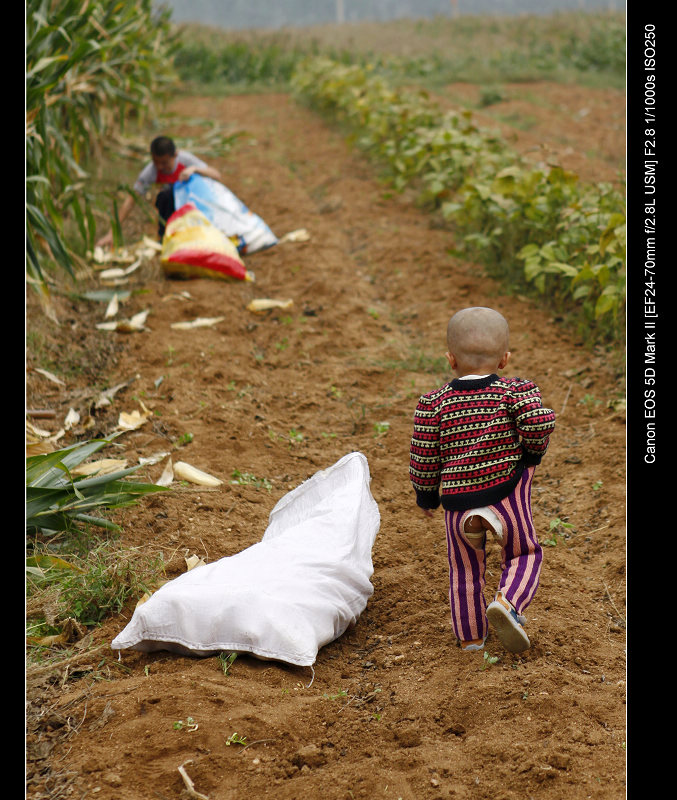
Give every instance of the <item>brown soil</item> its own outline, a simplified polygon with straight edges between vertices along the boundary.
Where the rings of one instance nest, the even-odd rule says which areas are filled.
[[[502,84],[499,89],[501,99],[481,107],[484,88],[473,84],[453,84],[435,97],[443,107],[465,107],[470,109],[479,125],[496,130],[513,146],[516,152],[535,164],[558,165],[579,175],[580,179],[588,183],[609,182],[620,188],[625,177],[625,92],[613,89],[593,89],[547,82],[534,82],[526,84]]]
[[[533,301],[507,294],[475,265],[448,255],[454,237],[402,198],[387,197],[369,165],[321,120],[283,95],[183,100],[172,107],[181,120],[209,116],[250,132],[257,146],[240,145],[229,160],[218,163],[227,184],[279,234],[305,226],[311,241],[284,244],[245,259],[257,282],[169,281],[147,269],[121,317],[149,307],[148,331],[132,334],[96,332],[102,311],[60,301],[61,326],[50,334],[71,342],[65,353],[81,353],[82,369],[60,388],[29,371],[28,406],[57,408],[58,428],[69,407],[87,412],[88,361],[107,363],[109,385],[136,378],[96,420],[98,434],[114,429],[119,411],[139,408],[137,397],[155,412],[153,421],[119,439],[130,462],[168,448],[185,432],[195,437],[180,450],[180,458],[225,480],[219,489],[178,486],[122,512],[122,544],[166,555],[168,578],[185,571],[184,555],[196,553],[212,563],[261,540],[272,505],[291,488],[350,451],[361,450],[368,459],[382,523],[373,548],[374,593],[356,627],[319,652],[312,684],[310,670],[239,656],[226,677],[217,660],[123,651],[120,662],[108,646],[131,617],[133,603],[92,633],[92,651],[49,673],[31,675],[28,684],[28,797],[144,800],[186,797],[181,764],[199,792],[212,800],[269,797],[299,800],[490,798],[494,800],[617,798],[625,796],[625,646],[624,413],[609,404],[624,394],[619,357],[585,349],[559,321]],[[408,451],[413,409],[419,394],[448,380],[439,366],[448,316],[465,305],[491,305],[510,321],[513,361],[507,373],[532,378],[558,416],[557,428],[534,483],[534,517],[543,542],[556,518],[571,524],[546,551],[540,589],[527,612],[532,648],[520,656],[510,655],[491,634],[486,647],[495,664],[456,648],[449,622],[447,565],[442,515],[427,519],[416,509],[408,479]],[[257,316],[244,308],[253,297],[292,298],[293,308]],[[227,319],[213,327],[183,332],[169,327],[176,320],[221,316]],[[272,491],[230,484],[235,469],[269,479]],[[488,592],[493,591],[500,572],[500,551],[489,547]],[[190,716],[200,725],[196,732],[172,727]],[[234,731],[252,744],[226,746]],[[162,463],[143,473],[156,481]],[[389,421],[388,432],[377,435],[375,424]],[[187,289],[192,300],[171,297]]]

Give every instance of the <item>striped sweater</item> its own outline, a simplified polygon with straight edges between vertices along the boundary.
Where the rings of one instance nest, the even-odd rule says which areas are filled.
[[[461,511],[498,502],[509,494],[517,483],[525,467],[538,464],[545,453],[555,425],[555,413],[543,407],[539,389],[533,382],[519,378],[507,378],[493,374],[464,380],[457,379],[420,397],[414,416],[414,429],[410,450],[410,478],[416,493],[416,503],[423,508],[436,508],[441,504],[445,509]]]

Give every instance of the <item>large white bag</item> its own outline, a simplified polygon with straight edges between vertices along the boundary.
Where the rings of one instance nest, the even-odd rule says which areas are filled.
[[[349,453],[326,470],[321,471],[280,499],[270,514],[268,526],[261,541],[235,555],[193,569],[167,583],[136,609],[130,622],[111,644],[114,649],[132,648],[146,653],[162,649],[195,656],[214,655],[222,651],[249,653],[262,658],[278,660],[301,666],[313,666],[319,648],[340,636],[360,616],[374,590],[370,580],[373,573],[371,551],[380,523],[379,509],[370,492],[368,463],[362,452]]]

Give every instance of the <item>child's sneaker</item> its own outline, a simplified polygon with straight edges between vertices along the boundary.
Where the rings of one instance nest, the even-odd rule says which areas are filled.
[[[523,627],[526,618],[517,614],[511,604],[503,596],[499,591],[494,600],[487,608],[487,617],[493,626],[500,641],[508,651],[516,653],[522,652],[530,647],[530,641]]]
[[[482,638],[460,642],[460,646],[463,651],[469,651],[467,652],[482,650],[484,646],[486,638]]]

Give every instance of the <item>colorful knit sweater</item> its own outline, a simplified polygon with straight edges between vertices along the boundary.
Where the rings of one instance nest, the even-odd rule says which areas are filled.
[[[416,503],[423,508],[437,508],[441,503],[444,509],[461,511],[498,502],[511,492],[526,467],[539,463],[546,450],[555,425],[555,413],[543,407],[539,389],[533,382],[519,378],[507,378],[492,374],[481,378],[455,379],[440,388],[421,396],[414,415],[414,429],[410,450],[410,478],[416,493]]]

